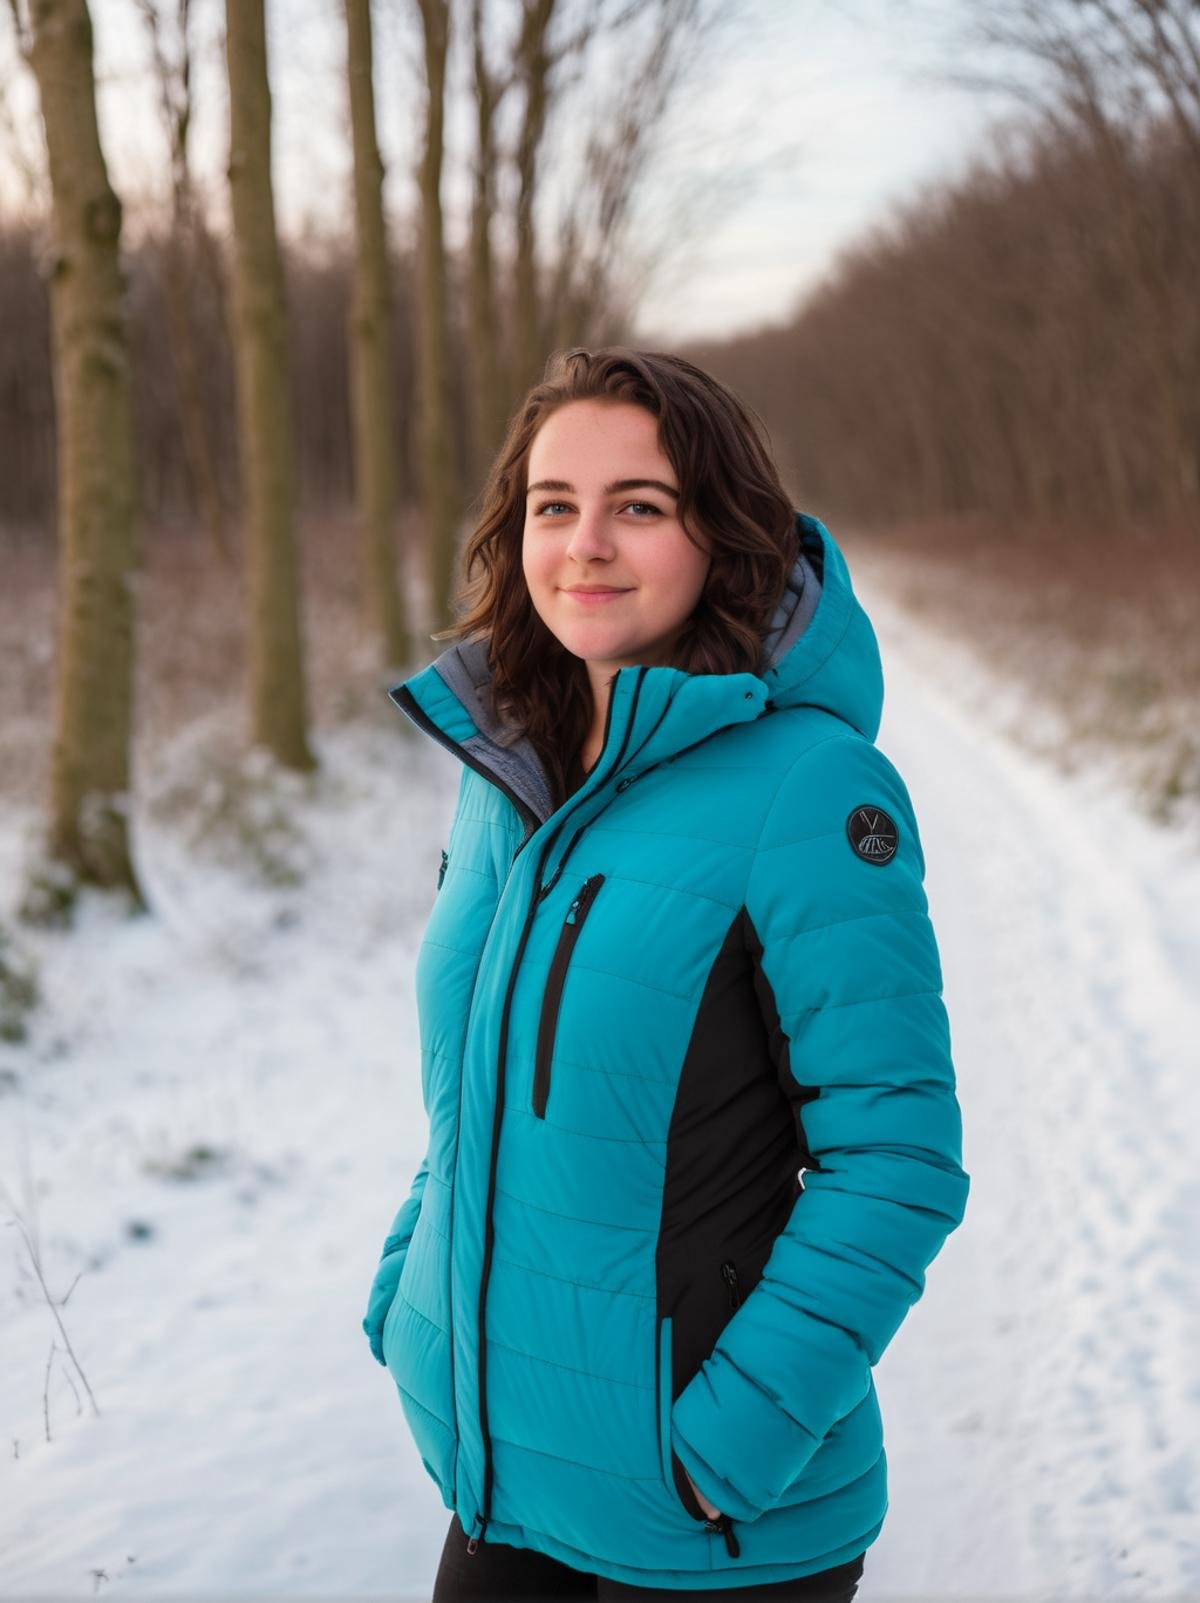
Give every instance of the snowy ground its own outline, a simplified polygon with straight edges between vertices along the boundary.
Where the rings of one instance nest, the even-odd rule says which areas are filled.
[[[0,1400],[6,1443],[0,1470],[0,1596],[427,1598],[449,1517],[411,1446],[390,1378],[371,1358],[359,1322],[379,1246],[424,1148],[411,973],[459,775],[453,761],[381,700],[377,715],[317,739],[324,769],[310,796],[296,783],[302,888],[258,888],[235,856],[188,844],[181,821],[139,824],[139,859],[159,917],[120,927],[93,903],[76,935],[21,937],[40,957],[46,1006],[26,1046],[0,1046],[0,1221],[18,1213],[37,1237],[52,1292],[71,1294],[60,1314],[100,1412],[65,1359],[17,1223],[0,1235]],[[879,742],[909,782],[925,846],[931,911],[939,934],[973,1187],[967,1212],[876,1373],[887,1429],[891,1503],[883,1534],[869,1551],[859,1598],[1163,1598],[1200,1592],[1200,1382],[1196,1375],[1200,1195],[1194,1134],[1200,1113],[1200,855],[1186,836],[1149,825],[1098,776],[1064,777],[1008,744],[988,716],[990,687],[964,653],[924,636],[860,584],[883,644],[889,694]],[[151,782],[204,796],[203,734],[181,742]],[[0,914],[11,908],[26,817],[0,811]]]

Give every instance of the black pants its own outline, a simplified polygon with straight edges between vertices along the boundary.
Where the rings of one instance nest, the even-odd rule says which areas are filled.
[[[793,1600],[797,1603],[851,1603],[863,1571],[864,1554],[840,1565],[793,1580],[707,1590],[643,1588],[575,1569],[537,1551],[481,1541],[473,1554],[466,1554],[466,1533],[456,1513],[451,1520],[434,1586],[431,1603],[532,1603],[536,1600],[567,1598],[596,1599],[606,1603],[621,1599],[637,1600],[641,1603],[673,1603],[705,1599],[713,1603],[758,1603],[759,1599]]]

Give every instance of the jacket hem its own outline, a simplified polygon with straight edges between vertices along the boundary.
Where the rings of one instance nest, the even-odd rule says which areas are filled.
[[[734,1568],[684,1570],[635,1567],[584,1553],[534,1528],[506,1524],[492,1516],[488,1523],[486,1540],[540,1552],[581,1572],[647,1588],[714,1591],[793,1580],[848,1562],[864,1553],[880,1534],[884,1522],[883,1518],[863,1534],[838,1547],[794,1563],[738,1565]]]

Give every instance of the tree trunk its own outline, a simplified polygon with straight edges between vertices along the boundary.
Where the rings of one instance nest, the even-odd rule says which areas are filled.
[[[46,135],[56,249],[51,284],[58,450],[59,595],[57,664],[47,846],[51,859],[77,882],[124,891],[137,909],[145,906],[131,859],[128,828],[135,633],[135,574],[140,558],[130,376],[119,251],[122,207],[109,182],[96,119],[92,27],[86,0],[38,0],[28,41]],[[48,911],[29,900],[25,910],[35,917]]]
[[[425,145],[419,170],[420,216],[420,266],[416,307],[418,327],[420,449],[427,528],[432,611],[437,629],[451,623],[457,575],[458,498],[451,430],[445,248],[440,188],[444,138],[445,75],[449,33],[449,0],[418,0],[423,24],[427,93]]]
[[[200,381],[200,362],[193,324],[193,270],[200,254],[200,236],[207,228],[195,204],[190,155],[190,132],[193,124],[192,63],[190,32],[191,0],[174,0],[175,50],[163,45],[165,0],[137,0],[148,36],[162,122],[170,153],[172,188],[171,221],[162,259],[171,348],[176,371],[183,447],[191,489],[201,504],[205,521],[222,564],[232,566],[233,556],[227,536],[225,506]]]
[[[387,240],[382,201],[383,168],[376,135],[370,0],[345,0],[348,43],[347,66],[353,143],[356,250],[350,336],[353,423],[365,621],[387,667],[407,662],[412,648],[403,614],[395,564],[396,450],[394,374],[391,367],[393,313]]]
[[[472,23],[476,109],[477,142],[471,227],[468,292],[469,333],[473,365],[474,480],[481,483],[502,440],[509,412],[510,392],[501,342],[496,281],[490,231],[495,207],[496,185],[495,117],[504,91],[488,69],[485,50],[484,0],[474,0]]]
[[[548,83],[551,64],[547,48],[547,34],[557,0],[525,0],[521,39],[518,47],[520,73],[525,92],[525,103],[516,157],[519,184],[516,205],[516,230],[514,375],[519,395],[540,376],[545,356],[539,311],[534,213],[538,179],[537,162],[547,120],[549,102]]]
[[[177,205],[165,251],[164,278],[171,341],[178,377],[178,390],[184,449],[191,482],[202,508],[205,521],[222,565],[232,567],[233,555],[227,535],[225,507],[200,384],[200,360],[192,323],[191,263],[194,259],[197,226],[193,215],[181,212]]]
[[[299,610],[291,425],[287,385],[282,271],[276,234],[271,175],[271,99],[268,78],[263,0],[226,0],[226,24],[231,126],[229,171],[233,224],[233,295],[236,384],[248,597],[251,743],[266,747],[285,767],[305,771],[317,766],[306,741],[306,701]]]

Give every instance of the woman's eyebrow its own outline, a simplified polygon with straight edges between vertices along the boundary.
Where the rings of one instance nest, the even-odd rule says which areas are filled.
[[[625,479],[614,481],[604,487],[604,495],[611,495],[639,488],[652,488],[678,499],[679,495],[678,489],[659,480],[647,478],[648,479]],[[574,487],[566,480],[544,479],[528,486],[527,496],[538,491],[557,491],[574,493]]]

